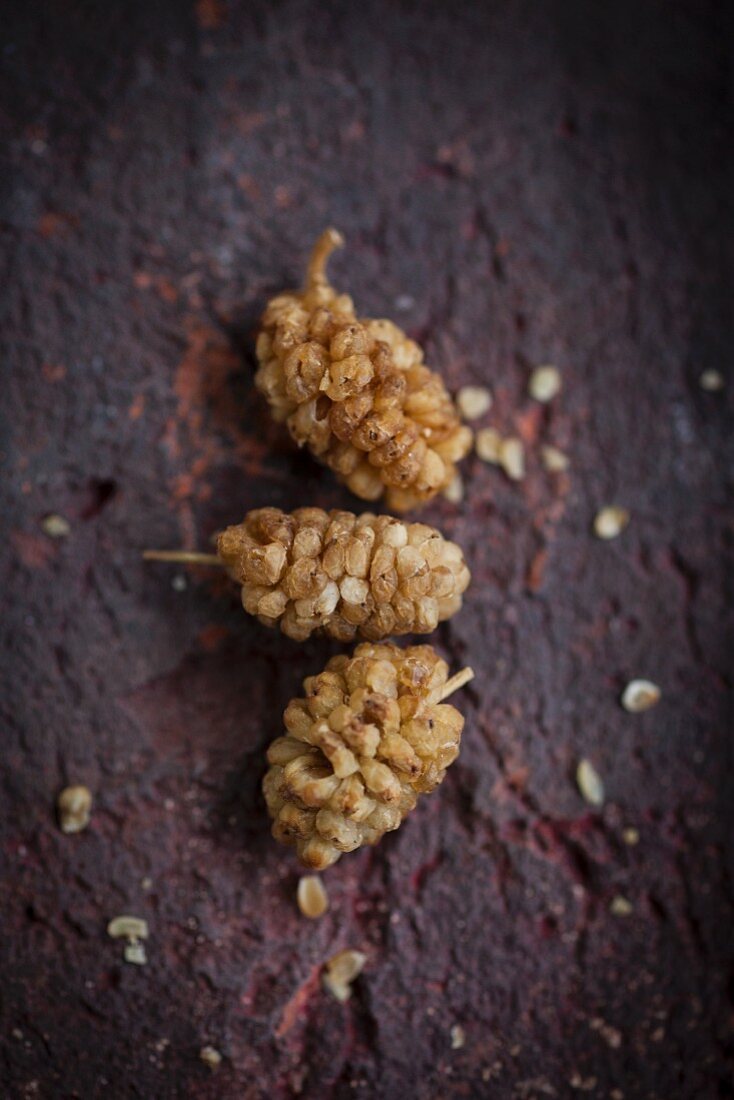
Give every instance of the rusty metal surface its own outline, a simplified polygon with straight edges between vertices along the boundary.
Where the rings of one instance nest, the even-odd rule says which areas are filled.
[[[5,23],[0,124],[6,138],[2,185],[2,659],[0,1083],[3,1096],[52,1098],[509,1097],[699,1098],[732,1095],[731,606],[731,390],[703,392],[702,369],[729,370],[732,342],[723,163],[730,115],[725,58],[730,20],[718,4],[588,4],[339,4],[198,2],[15,5]],[[294,857],[271,840],[259,790],[265,744],[279,732],[283,706],[338,647],[320,641],[300,646],[246,618],[223,577],[141,564],[144,546],[207,546],[211,533],[257,504],[351,506],[355,502],[271,424],[252,386],[252,330],[267,295],[298,280],[311,241],[330,222],[348,235],[333,272],[366,313],[391,316],[422,342],[451,385],[489,383],[496,401],[485,421],[525,439],[529,474],[517,485],[472,457],[462,505],[439,502],[424,513],[464,546],[475,576],[463,613],[436,634],[452,664],[471,662],[478,677],[460,699],[468,717],[461,756],[442,786],[381,846],[346,857],[325,876],[332,908],[319,923],[298,916]],[[369,956],[347,1006],[331,1001],[318,985],[321,962],[344,946]],[[62,835],[53,816],[58,791],[69,782],[87,784],[95,795],[91,825],[78,836]],[[126,965],[106,921],[128,911],[148,920],[147,966]],[[562,370],[563,394],[545,408],[525,396],[530,368],[546,361]],[[634,675],[660,683],[662,702],[642,716],[624,712],[618,694]],[[631,510],[629,529],[610,544],[591,537],[595,509],[610,502]],[[579,758],[591,759],[607,787],[603,810],[585,806],[573,780]],[[545,473],[539,455],[546,442],[571,455],[568,475]],[[68,519],[69,536],[52,540],[41,525],[48,513]],[[224,1056],[214,1073],[198,1057],[207,1043]],[[631,903],[627,917],[610,911],[615,896]]]

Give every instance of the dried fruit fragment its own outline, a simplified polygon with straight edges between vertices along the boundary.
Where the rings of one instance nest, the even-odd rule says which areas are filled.
[[[619,536],[629,523],[630,515],[626,509],[616,506],[608,506],[603,508],[596,514],[593,526],[595,535],[600,539],[609,540]]]
[[[459,1025],[453,1025],[450,1032],[451,1040],[451,1046],[453,1050],[461,1049],[465,1045],[466,1037],[464,1029]]]
[[[708,392],[718,392],[724,389],[725,381],[723,375],[718,371],[714,369],[707,369],[702,372],[699,379],[699,384],[702,389]]]
[[[256,349],[259,365],[255,384],[269,402],[274,419],[286,422],[295,441],[332,469],[358,497],[372,501],[384,496],[388,508],[401,512],[420,506],[444,489],[454,477],[457,462],[470,451],[472,431],[462,423],[440,376],[424,366],[422,350],[391,321],[357,318],[351,298],[332,289],[324,270],[330,253],[344,242],[339,232],[329,228],[316,242],[308,268],[305,289],[277,295],[266,307]]]
[[[521,439],[515,437],[511,437],[501,441],[499,456],[499,462],[506,475],[512,480],[522,480],[525,474],[524,449]]]
[[[135,965],[145,965],[147,962],[147,957],[144,945],[138,941],[127,942],[124,948],[123,953],[124,960],[129,963]]]
[[[318,876],[310,875],[301,877],[298,884],[297,897],[298,905],[302,914],[310,919],[316,919],[322,916],[328,909],[328,897],[322,881]]]
[[[621,699],[622,706],[628,711],[634,713],[646,711],[658,703],[661,697],[660,688],[653,682],[643,679],[636,679],[627,684],[622,694]]]
[[[599,807],[603,805],[605,797],[604,785],[599,774],[588,759],[582,759],[577,766],[576,777],[578,788],[583,797],[589,804]]]
[[[303,865],[320,871],[337,861],[343,853],[377,842],[385,832],[396,829],[415,805],[419,795],[434,790],[457,755],[464,721],[458,710],[442,701],[474,676],[469,668],[447,680],[448,667],[429,645],[402,649],[392,644],[363,644],[356,648],[351,658],[344,655],[332,658],[322,673],[304,680],[305,697],[292,700],[284,714],[287,735],[277,738],[268,749],[269,769],[262,784],[276,839],[294,847]]]
[[[613,915],[625,917],[630,915],[633,911],[633,906],[626,898],[620,895],[616,895],[613,899],[610,906],[610,910]]]
[[[92,804],[92,795],[88,788],[82,785],[72,785],[62,790],[58,797],[57,807],[60,829],[68,835],[82,831],[89,824]]]
[[[366,962],[366,955],[361,952],[349,949],[338,953],[328,960],[325,965],[322,979],[324,987],[339,1001],[343,1003],[350,999],[352,994],[351,983],[356,979],[363,969]]]
[[[217,1049],[210,1045],[203,1046],[199,1053],[200,1060],[209,1066],[212,1071],[218,1069],[222,1061],[222,1055]]]
[[[147,939],[149,932],[147,923],[144,919],[129,915],[121,915],[114,918],[108,923],[107,930],[109,936],[113,938],[125,938],[131,941],[142,939]]]
[[[555,366],[547,365],[535,369],[532,374],[529,383],[528,391],[531,397],[540,402],[547,403],[558,394],[561,388],[561,378],[560,373]]]
[[[541,450],[541,456],[544,467],[550,472],[563,472],[567,470],[570,464],[567,456],[559,449],[551,445],[544,445]]]
[[[475,447],[478,457],[483,461],[492,464],[499,464],[502,445],[502,438],[499,432],[493,428],[486,428],[481,430],[476,434],[475,443]]]
[[[303,507],[289,514],[271,507],[251,511],[239,525],[226,529],[218,538],[219,558],[242,588],[243,607],[266,625],[277,626],[294,640],[304,640],[317,631],[346,642],[358,636],[374,640],[407,633],[428,633],[459,610],[470,576],[460,548],[431,527],[388,517]]]
[[[467,420],[478,419],[490,409],[492,404],[492,394],[486,387],[469,385],[459,390],[456,397],[456,403],[460,413]]]
[[[63,516],[56,514],[50,514],[44,517],[41,525],[44,532],[51,538],[59,539],[67,537],[71,531],[71,527],[69,523]]]

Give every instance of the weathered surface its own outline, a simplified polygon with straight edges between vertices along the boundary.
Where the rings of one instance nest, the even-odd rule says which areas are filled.
[[[564,3],[319,5],[312,3],[19,4],[5,24],[2,125],[9,138],[3,171],[2,624],[2,891],[0,1081],[7,1097],[459,1097],[707,1097],[732,1095],[731,615],[723,585],[732,574],[731,388],[712,395],[696,383],[703,368],[729,370],[731,285],[725,265],[729,206],[721,168],[730,136],[726,58],[731,22],[716,3],[595,5]],[[461,759],[397,834],[340,862],[326,877],[332,907],[317,923],[298,915],[294,857],[270,839],[258,782],[285,703],[338,646],[294,643],[247,618],[223,577],[141,564],[143,546],[206,546],[211,533],[258,504],[354,506],[353,499],[270,424],[252,388],[252,326],[268,294],[296,280],[314,236],[329,222],[345,231],[350,246],[332,268],[366,313],[391,315],[422,342],[451,385],[489,382],[496,404],[484,422],[525,437],[530,472],[517,486],[474,458],[466,464],[466,501],[424,513],[464,546],[475,578],[463,612],[436,636],[454,666],[471,661],[478,679],[460,698],[468,717]],[[343,946],[369,956],[346,1006],[319,990],[318,966]],[[56,794],[69,782],[89,785],[96,800],[88,830],[64,836],[53,819]],[[147,966],[126,965],[105,924],[122,911],[148,920]],[[565,389],[548,409],[525,398],[529,369],[544,361],[560,366]],[[624,712],[618,694],[630,677],[649,676],[663,687],[661,704],[642,716]],[[572,778],[578,758],[589,757],[605,781],[608,801],[599,813],[583,805]],[[596,507],[616,501],[633,517],[622,538],[605,544],[589,534]],[[571,454],[569,475],[545,474],[538,458],[545,441]],[[53,541],[40,526],[48,512],[68,518],[70,535]],[[214,1073],[198,1057],[206,1043],[224,1055]],[[616,895],[633,906],[626,918],[609,911]]]

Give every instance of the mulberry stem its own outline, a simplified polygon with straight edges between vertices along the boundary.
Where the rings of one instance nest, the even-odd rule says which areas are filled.
[[[456,691],[463,687],[473,679],[475,674],[471,667],[467,667],[454,675],[446,682],[435,700],[431,700],[439,703],[446,699]]]
[[[217,555],[199,552],[180,550],[144,550],[142,556],[144,560],[206,565],[223,567],[224,563]]]
[[[307,269],[306,288],[310,289],[316,286],[327,284],[326,265],[331,254],[334,250],[344,245],[344,238],[340,232],[333,228],[328,228],[321,234],[313,248]]]

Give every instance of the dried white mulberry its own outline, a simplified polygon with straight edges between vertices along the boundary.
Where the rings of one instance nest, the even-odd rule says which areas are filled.
[[[317,631],[345,642],[359,636],[375,641],[391,635],[429,632],[461,608],[463,594],[471,578],[460,547],[429,526],[389,517],[303,507],[289,514],[272,507],[248,512],[243,522],[219,534],[217,554],[235,580],[242,585],[242,600],[245,610],[299,642]]]
[[[468,681],[474,674],[467,668],[448,681],[448,666],[429,645],[401,648],[391,644],[375,645],[363,642],[350,657],[343,655],[331,659],[322,673],[304,680],[305,698],[293,699],[283,715],[287,733],[273,742],[268,751],[269,769],[264,778],[263,788],[276,840],[294,846],[303,865],[320,871],[338,860],[341,854],[378,841],[385,832],[396,829],[415,805],[419,795],[431,791],[442,781],[447,767],[457,758],[464,719],[456,708],[441,701]]]
[[[449,485],[457,474],[455,464],[467,454],[472,444],[472,431],[460,422],[459,414],[439,375],[424,365],[422,349],[391,321],[357,318],[351,297],[336,292],[325,275],[325,264],[332,250],[344,242],[339,232],[328,228],[317,241],[308,268],[305,289],[278,295],[266,307],[256,348],[259,365],[255,384],[268,400],[275,420],[285,421],[298,446],[306,445],[316,458],[328,465],[357,496],[373,502],[384,495],[387,507],[400,513],[420,506]]]

